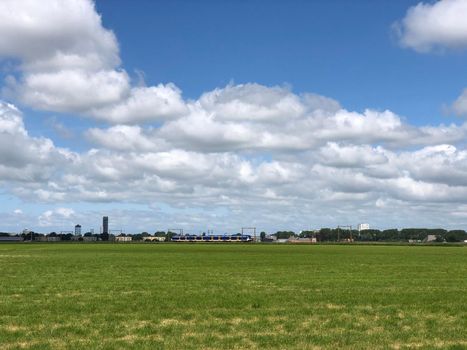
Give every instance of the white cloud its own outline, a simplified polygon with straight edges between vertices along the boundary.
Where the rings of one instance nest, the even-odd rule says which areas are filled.
[[[165,141],[157,138],[153,129],[144,130],[142,127],[134,125],[135,126],[123,125],[117,125],[106,129],[91,128],[85,133],[89,140],[108,149],[124,151],[154,151],[161,150],[168,147]]]
[[[52,210],[48,210],[41,214],[38,218],[39,226],[44,227],[56,226],[67,227],[72,227],[73,223],[73,218],[75,215],[75,211],[70,208],[60,207]]]
[[[77,114],[92,117],[112,123],[132,123],[170,118],[184,113],[186,108],[179,89],[172,84],[143,87],[132,87],[128,74],[119,67],[120,63],[118,44],[113,32],[103,27],[101,19],[95,10],[94,3],[90,0],[72,0],[68,1],[54,0],[48,1],[46,6],[40,2],[32,0],[5,0],[0,3],[0,58],[8,59],[20,62],[15,71],[6,77],[6,85],[3,89],[3,95],[17,100],[26,105],[42,110]]]
[[[129,93],[128,77],[124,71],[105,71],[89,72],[81,70],[63,70],[56,72],[47,72],[26,74],[22,81],[18,82],[12,78],[9,79],[5,92],[9,95],[17,96],[22,102],[34,108],[39,109],[61,112],[65,112],[86,113],[90,106],[96,108],[110,104],[117,103]]]
[[[380,147],[372,147],[368,145],[348,145],[341,146],[334,142],[330,142],[321,148],[318,155],[321,163],[329,166],[350,168],[357,167],[362,167],[370,165],[377,165],[385,163],[389,160],[385,154],[385,150]]]
[[[443,0],[430,3],[425,3],[421,2],[414,6],[408,9],[406,16],[399,22],[395,26],[401,44],[406,47],[411,48],[419,52],[426,52],[440,48],[449,48],[451,49],[467,47],[467,22],[465,16],[467,12],[467,1],[463,0]]]
[[[232,121],[247,120],[250,122],[271,122],[284,121],[290,118],[296,118],[302,115],[305,111],[305,107],[298,97],[285,88],[275,87],[270,88],[257,84],[246,84],[244,85],[229,85],[223,89],[216,89],[210,92],[203,94],[199,100],[199,104],[215,119],[221,121]]]
[[[0,101],[0,132],[11,135],[18,134],[23,135],[21,136],[26,136],[27,132],[26,132],[20,111],[13,105],[11,104]]]
[[[405,123],[395,113],[371,111],[360,113],[343,110],[309,110],[280,124],[271,121],[219,120],[196,101],[190,101],[188,116],[163,122],[162,127],[146,127],[135,125],[116,125],[106,129],[92,128],[85,134],[98,148],[78,153],[56,147],[51,140],[31,137],[26,130],[20,112],[13,105],[1,104],[0,140],[14,146],[13,151],[5,145],[1,148],[0,179],[12,194],[25,200],[45,203],[84,202],[112,202],[149,204],[156,201],[175,207],[182,206],[198,212],[195,216],[201,218],[215,207],[226,211],[239,226],[243,217],[267,225],[304,222],[300,215],[317,220],[349,220],[356,209],[362,216],[391,217],[398,206],[419,215],[436,203],[445,210],[456,203],[463,203],[467,190],[467,153],[462,144],[466,129],[465,125],[417,127]],[[60,212],[43,213],[40,223],[45,226],[64,222],[49,217],[60,217]],[[268,210],[281,212],[284,216],[279,220],[268,219]]]
[[[88,113],[99,119],[107,120],[113,123],[134,123],[167,119],[179,116],[187,112],[187,108],[181,96],[181,91],[173,84],[166,85],[160,84],[159,85],[150,87],[136,87],[132,89],[129,95],[126,99],[121,99],[118,103],[110,104],[101,108],[92,108]]]
[[[17,108],[10,104],[7,104],[0,101],[0,181],[5,180],[30,182],[39,181],[43,181],[58,167],[69,161],[73,156],[69,151],[55,147],[51,139],[30,137],[27,132],[24,125],[21,114]]]
[[[94,3],[90,0],[48,0],[47,4],[34,0],[1,0],[0,5],[0,55],[9,58],[20,58],[23,69],[27,71],[53,71],[79,68],[83,69],[96,70],[112,68],[120,64],[117,40],[112,32],[103,28],[100,16],[95,12]]]

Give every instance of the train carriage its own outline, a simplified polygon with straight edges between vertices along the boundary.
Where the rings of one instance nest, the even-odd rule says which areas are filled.
[[[189,242],[193,243],[200,242],[215,242],[219,243],[238,242],[251,242],[253,238],[249,235],[225,235],[227,234],[221,235],[192,235],[186,234],[188,235],[176,235],[171,238],[171,242]]]

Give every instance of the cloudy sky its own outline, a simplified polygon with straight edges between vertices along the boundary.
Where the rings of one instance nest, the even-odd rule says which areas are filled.
[[[417,1],[200,1],[10,0],[1,0],[0,7],[0,179],[1,186],[0,231],[17,231],[28,228],[41,232],[72,230],[74,223],[99,232],[101,216],[110,216],[110,228],[132,233],[180,228],[190,231],[236,232],[243,226],[256,226],[258,230],[305,229],[369,222],[374,228],[411,227],[467,228],[467,20],[467,0]]]

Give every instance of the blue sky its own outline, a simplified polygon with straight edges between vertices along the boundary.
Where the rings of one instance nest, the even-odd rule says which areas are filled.
[[[161,1],[49,0],[41,3],[6,0],[0,4],[0,170],[2,230],[18,231],[27,227],[38,231],[69,230],[76,222],[98,231],[102,215],[109,215],[111,228],[134,232],[180,227],[191,233],[213,228],[220,232],[234,232],[243,226],[257,226],[259,230],[306,229],[369,222],[372,227],[382,228],[415,226],[467,228],[467,151],[464,146],[467,133],[467,29],[465,0],[417,1]]]

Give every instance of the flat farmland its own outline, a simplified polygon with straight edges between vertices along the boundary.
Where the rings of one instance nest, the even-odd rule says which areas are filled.
[[[23,244],[0,244],[0,349],[343,349],[442,349],[467,349],[467,247],[330,245],[196,244]]]

